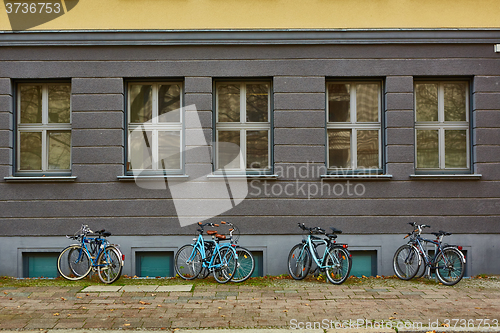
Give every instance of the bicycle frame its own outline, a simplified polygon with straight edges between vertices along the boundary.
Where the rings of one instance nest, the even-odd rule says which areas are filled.
[[[98,264],[96,259],[100,257],[99,256],[106,248],[109,244],[109,241],[103,237],[94,237],[94,238],[83,235],[81,242],[81,250],[79,254],[78,258],[76,262],[77,264],[79,262],[82,256],[82,251],[86,251],[91,261],[92,269],[94,270],[98,267],[103,267],[107,265],[103,264]],[[97,253],[92,253],[95,252],[88,248],[88,244],[93,244],[91,243],[99,244],[98,251]],[[107,253],[105,253],[106,258],[107,260]]]
[[[302,253],[303,253],[306,246],[308,246],[310,252],[313,259],[317,266],[321,269],[325,269],[331,267],[336,267],[340,265],[338,258],[332,256],[334,260],[334,265],[323,265],[326,261],[326,257],[329,251],[327,251],[333,247],[327,240],[311,235],[308,235],[307,239],[303,241],[304,245],[303,249],[299,258],[302,257]],[[318,259],[319,255],[316,248],[322,245],[326,245],[321,261]]]
[[[220,257],[220,250],[223,248],[231,248],[237,260],[237,255],[234,249],[236,245],[230,244],[223,244],[222,246],[216,241],[206,241],[214,243],[214,250],[211,257],[210,256],[210,261],[207,262],[207,257],[205,249],[205,241],[202,234],[200,233],[194,244],[190,244],[193,246],[193,250],[188,260],[190,262],[192,262],[195,256],[197,249],[200,253],[202,258],[202,267],[207,268],[211,270],[219,268],[224,264],[221,259],[219,264],[214,264],[214,260],[218,254]]]

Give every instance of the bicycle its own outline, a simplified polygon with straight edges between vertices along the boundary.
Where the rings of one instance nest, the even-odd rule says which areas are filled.
[[[237,267],[237,255],[234,245],[230,244],[220,245],[219,241],[227,237],[218,233],[214,230],[208,230],[207,234],[213,236],[213,241],[205,241],[203,237],[204,226],[218,227],[218,224],[208,223],[202,224],[199,221],[198,237],[193,239],[196,243],[183,245],[177,252],[175,256],[175,271],[180,277],[186,280],[191,280],[197,278],[204,267],[210,272],[213,273],[215,280],[220,283],[228,283],[233,277]],[[207,248],[211,247],[207,243],[213,243],[213,249],[210,254]]]
[[[251,252],[247,249],[238,245],[237,245],[239,238],[239,230],[237,226],[230,222],[221,221],[221,224],[227,225],[230,227],[229,231],[230,237],[224,240],[229,240],[231,245],[235,245],[238,260],[237,261],[237,268],[231,281],[237,283],[243,282],[247,280],[253,273],[255,269],[255,260]]]
[[[336,243],[336,239],[338,234],[343,232],[331,226],[332,234],[327,234],[325,230],[319,227],[308,228],[302,223],[298,223],[299,227],[303,230],[308,232],[307,238],[302,240],[302,243],[296,244],[291,250],[288,257],[288,269],[291,276],[297,280],[302,280],[308,275],[313,259],[316,264],[319,271],[325,272],[328,280],[334,284],[341,284],[348,278],[352,265],[352,260],[351,255],[347,249],[349,245]],[[320,258],[317,247],[325,245],[324,254]],[[318,234],[324,235],[328,238],[321,238],[313,235]]]
[[[60,275],[65,279],[74,281],[82,279],[89,275],[92,270],[97,271],[99,278],[103,283],[110,284],[116,281],[121,275],[124,262],[124,256],[119,249],[119,245],[111,244],[106,238],[112,234],[104,229],[94,233],[87,225],[82,225],[80,230],[72,236],[65,236],[69,239],[77,240],[80,243],[70,245],[61,251],[57,261],[57,268]],[[89,237],[90,234],[95,234],[95,237]]]
[[[444,244],[442,243],[444,236],[448,236],[452,234],[441,230],[430,234],[436,235],[436,240],[426,239],[421,237],[422,229],[431,227],[428,225],[419,225],[414,222],[409,223],[414,229],[412,232],[407,234],[404,238],[410,237],[409,242],[397,249],[393,259],[393,268],[398,278],[405,280],[409,280],[416,276],[423,264],[423,270],[418,277],[423,276],[427,272],[430,277],[431,271],[435,271],[437,278],[442,284],[450,286],[459,282],[463,277],[465,269],[466,258],[462,252],[462,246]],[[427,254],[423,244],[430,244],[435,245],[435,250],[433,256]]]

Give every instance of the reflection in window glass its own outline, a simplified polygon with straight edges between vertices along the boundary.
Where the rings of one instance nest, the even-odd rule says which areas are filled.
[[[268,131],[247,131],[247,169],[267,169],[269,164],[268,159]]]
[[[247,122],[268,122],[268,102],[269,98],[268,94],[269,90],[269,84],[246,84],[246,112]]]
[[[328,120],[330,122],[350,122],[350,84],[328,84],[328,107],[329,105]]]
[[[42,132],[20,132],[20,163],[19,170],[42,170]]]
[[[416,103],[416,121],[438,121],[438,84],[430,83],[419,83],[415,85]]]
[[[444,109],[445,121],[466,121],[466,83],[445,83],[444,86]]]
[[[42,123],[42,85],[20,85],[20,117],[21,123]]]
[[[351,168],[351,130],[328,130],[329,156],[329,168]]]
[[[467,168],[467,130],[445,130],[445,168]]]
[[[180,122],[180,114],[181,84],[164,84],[159,87],[158,98],[158,114],[160,118],[159,122]]]
[[[240,169],[240,131],[218,131],[218,169]]]
[[[129,136],[129,157],[130,161],[129,169],[152,169],[152,131],[132,131]]]
[[[158,147],[159,151],[158,155],[158,169],[162,169],[166,170],[171,169],[181,169],[180,131],[158,131]]]
[[[358,168],[377,169],[379,165],[379,154],[378,150],[379,144],[378,135],[378,131],[372,130],[357,130],[357,164]]]
[[[438,130],[417,130],[417,168],[439,168],[439,149]]]
[[[358,122],[378,122],[379,106],[379,97],[378,84],[357,84],[356,91],[356,113]]]
[[[130,86],[129,95],[130,93],[130,123],[141,123],[148,122],[152,120],[152,85],[134,84]]]
[[[49,131],[48,134],[49,139],[48,146],[49,149],[48,154],[48,170],[69,170],[71,162],[71,131]]]
[[[217,86],[218,106],[218,122],[240,122],[240,88],[239,84],[221,84]]]
[[[71,88],[69,84],[64,85],[48,85],[48,115],[49,123],[70,123],[70,96]]]

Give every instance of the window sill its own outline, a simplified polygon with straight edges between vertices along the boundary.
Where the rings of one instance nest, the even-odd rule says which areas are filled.
[[[120,181],[135,181],[135,179],[146,180],[154,180],[174,178],[189,178],[189,175],[177,175],[171,174],[173,175],[158,175],[138,176],[126,175],[122,176],[118,176],[117,179]]]
[[[3,177],[6,182],[72,182],[76,181],[77,177],[75,176],[25,176],[27,177],[19,176],[11,176],[7,177]]]
[[[411,179],[422,180],[477,180],[481,179],[482,175],[480,174],[448,174],[450,175],[443,174],[439,174],[431,175],[433,174],[421,175],[414,174],[409,176]]]
[[[276,174],[232,174],[234,175],[228,174],[225,175],[221,174],[210,174],[212,175],[207,175],[207,178],[218,179],[228,178],[235,179],[278,179],[279,176]]]
[[[334,174],[325,174],[327,175],[322,175],[320,176],[322,180],[334,180],[332,181],[339,180],[370,180],[375,181],[386,180],[390,180],[392,179],[392,175],[381,175],[371,174],[373,175],[367,174],[357,174],[359,175],[354,174],[350,175]]]

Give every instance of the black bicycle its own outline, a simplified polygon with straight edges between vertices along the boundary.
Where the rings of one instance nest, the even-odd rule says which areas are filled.
[[[437,236],[435,240],[421,238],[422,229],[431,227],[425,224],[419,225],[414,222],[408,223],[413,227],[413,231],[407,234],[404,238],[411,237],[407,244],[401,246],[396,252],[393,259],[393,267],[396,275],[403,280],[409,280],[416,276],[421,278],[426,272],[430,275],[431,271],[435,271],[437,277],[442,284],[451,286],[459,282],[463,277],[465,269],[466,258],[462,252],[462,246],[444,244],[442,243],[444,236],[448,236],[452,234],[441,230],[430,234]],[[423,244],[433,244],[435,247],[434,255],[428,255]]]

